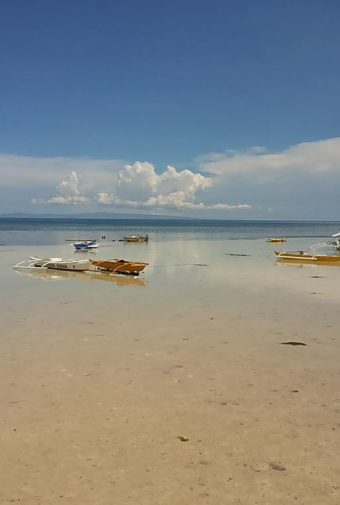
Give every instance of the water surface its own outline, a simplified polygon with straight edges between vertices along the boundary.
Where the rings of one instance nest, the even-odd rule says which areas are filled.
[[[119,503],[158,504],[217,503],[286,503],[331,504],[339,502],[340,449],[339,434],[340,343],[338,337],[340,268],[315,265],[280,265],[275,262],[274,249],[306,249],[314,242],[339,230],[337,224],[225,224],[170,224],[50,223],[41,225],[16,223],[11,229],[1,228],[0,269],[2,331],[0,337],[0,378],[2,386],[2,415],[1,504],[20,500],[27,505],[68,503],[101,504]],[[101,245],[92,257],[121,257],[150,263],[139,278],[68,273],[28,274],[16,272],[11,266],[30,255],[83,257],[82,253],[75,254],[67,238],[98,238]],[[123,235],[148,232],[149,244],[128,244],[118,241]],[[265,239],[273,235],[286,235],[286,244],[268,244]],[[306,346],[281,345],[288,341],[304,342]]]

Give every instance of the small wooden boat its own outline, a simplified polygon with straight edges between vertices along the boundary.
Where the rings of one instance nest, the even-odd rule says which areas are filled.
[[[281,252],[275,251],[275,253],[277,260],[284,260],[299,261],[315,263],[325,263],[340,264],[340,255],[323,255],[313,254],[307,253],[303,251],[285,252]]]
[[[285,239],[281,237],[275,237],[271,238],[269,238],[265,241],[267,242],[272,243],[282,243],[286,242],[286,239]]]
[[[94,266],[104,270],[113,272],[118,273],[132,275],[139,275],[140,271],[141,273],[148,264],[149,263],[130,261],[121,259],[101,260],[98,259],[94,260],[89,260]]]
[[[127,242],[148,242],[149,238],[147,233],[145,236],[141,235],[135,235],[127,236],[122,239],[122,241]]]

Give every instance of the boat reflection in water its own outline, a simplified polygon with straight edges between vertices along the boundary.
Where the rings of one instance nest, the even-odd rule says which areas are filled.
[[[325,267],[335,267],[339,268],[340,266],[340,262],[315,262],[313,263],[308,261],[298,260],[287,260],[281,259],[274,262],[275,266],[284,267],[288,267],[303,268],[308,267],[312,268]]]
[[[39,278],[45,281],[81,280],[90,281],[102,281],[110,283],[120,287],[128,286],[135,287],[146,287],[146,282],[141,277],[127,276],[122,276],[117,274],[102,272],[86,271],[82,272],[68,271],[60,271],[40,269],[22,270],[15,270],[18,275],[29,276],[35,278]]]

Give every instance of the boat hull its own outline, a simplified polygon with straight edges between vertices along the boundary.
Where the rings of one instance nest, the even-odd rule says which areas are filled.
[[[340,256],[332,255],[315,255],[302,252],[304,251],[292,252],[281,252],[275,251],[275,253],[277,260],[286,260],[306,262],[317,263],[329,263],[340,264]]]
[[[100,268],[104,270],[111,271],[117,273],[132,275],[139,275],[140,272],[144,270],[148,263],[138,262],[129,261],[120,259],[114,259],[112,260],[90,260],[93,265]]]
[[[97,249],[98,247],[98,243],[95,241],[97,240],[90,240],[86,241],[82,241],[74,242],[73,245],[74,246],[76,250],[88,250]]]
[[[134,235],[132,236],[124,237],[123,240],[125,242],[148,242],[148,235],[144,236],[139,235],[135,236]]]
[[[90,262],[86,261],[82,262],[59,262],[53,263],[55,262],[47,263],[45,267],[49,270],[54,270],[73,271],[78,271],[76,272],[86,271],[90,270],[92,266]]]
[[[84,251],[93,250],[98,248],[98,245],[94,246],[75,246],[75,249],[78,251]]]
[[[40,270],[56,270],[71,271],[80,272],[85,271],[94,270],[95,268],[89,260],[80,260],[57,258],[48,258],[30,257],[30,261],[22,261],[13,267],[17,269]]]

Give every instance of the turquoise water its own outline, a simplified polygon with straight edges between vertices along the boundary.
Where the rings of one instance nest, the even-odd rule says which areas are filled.
[[[302,237],[316,240],[329,237],[340,230],[340,221],[330,222],[298,222],[276,221],[260,221],[183,220],[105,219],[16,218],[0,218],[0,246],[19,245],[49,245],[62,244],[65,240],[80,239],[96,239],[101,240],[104,235],[108,241],[117,240],[128,234],[148,233],[151,239],[157,241],[186,239],[187,240],[199,240],[203,239],[218,240],[255,239],[282,236],[286,238],[297,238]]]

